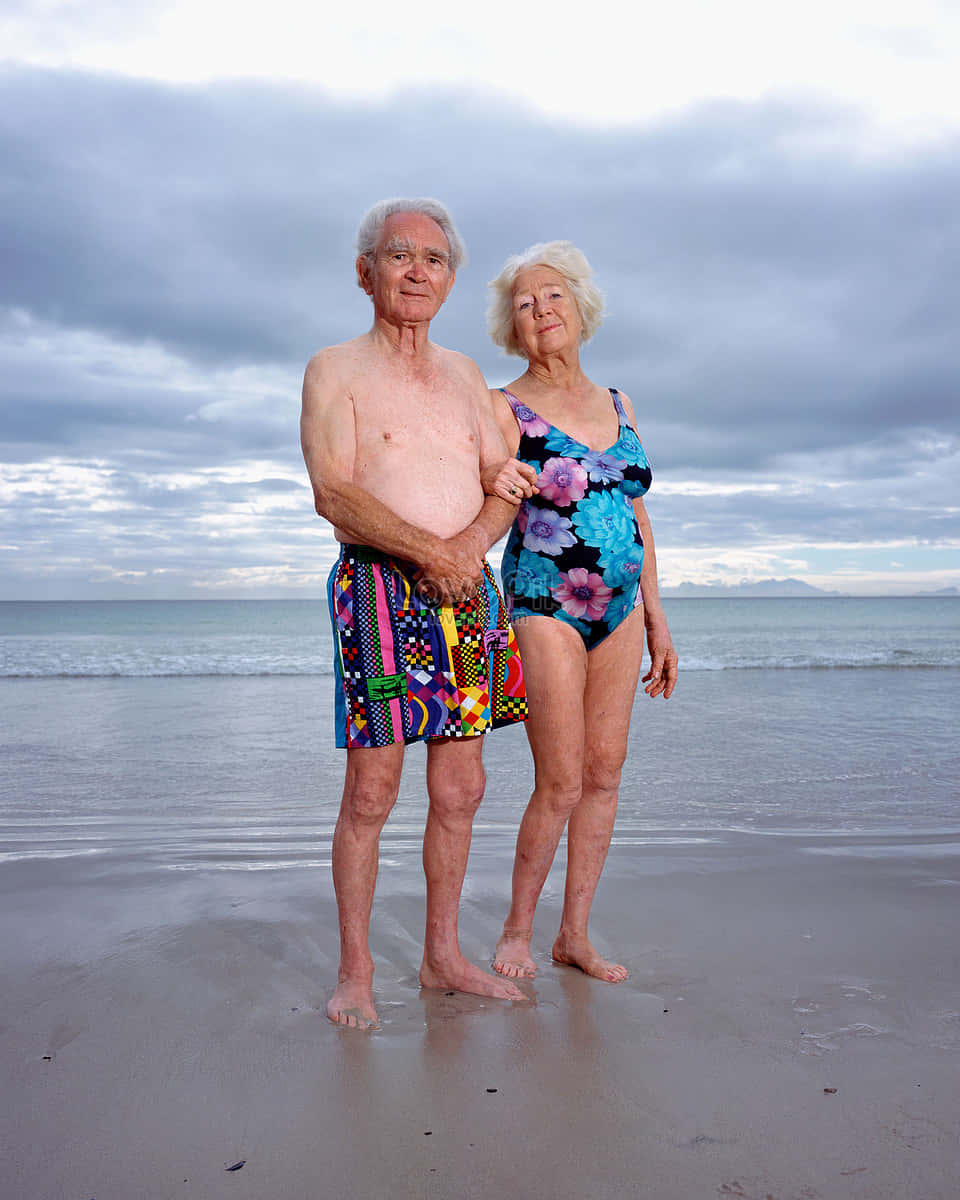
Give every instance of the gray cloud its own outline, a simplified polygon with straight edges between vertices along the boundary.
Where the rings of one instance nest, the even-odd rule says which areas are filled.
[[[67,72],[9,69],[0,74],[0,311],[0,373],[3,402],[0,456],[10,464],[55,457],[105,462],[121,517],[100,518],[102,538],[163,536],[164,522],[196,505],[205,513],[250,497],[290,497],[300,470],[296,426],[300,372],[313,349],[357,334],[370,322],[369,302],[353,284],[353,231],[363,208],[384,194],[437,194],[449,203],[468,242],[471,257],[434,329],[436,339],[472,354],[492,384],[508,381],[522,365],[499,355],[484,334],[485,285],[507,254],[546,237],[570,237],[589,254],[608,297],[609,317],[584,357],[591,376],[629,392],[659,477],[677,480],[799,480],[810,495],[655,498],[658,537],[681,544],[694,523],[704,537],[754,539],[811,534],[855,540],[960,536],[947,501],[957,457],[958,364],[953,344],[960,307],[960,163],[956,145],[927,145],[886,158],[865,152],[857,113],[807,101],[704,105],[657,124],[612,132],[563,125],[478,93],[410,92],[380,104],[345,104],[308,90],[253,84],[177,87]],[[37,514],[36,497],[22,491],[9,501],[3,539],[79,546],[73,517]],[[222,467],[252,460],[283,465],[277,479],[211,480],[194,493],[151,482],[151,474]],[[216,553],[250,555],[252,546],[239,534],[221,538]],[[294,509],[284,525],[284,545],[300,550]],[[209,531],[187,530],[200,546],[210,549]],[[818,483],[840,480],[851,486],[816,493]]]

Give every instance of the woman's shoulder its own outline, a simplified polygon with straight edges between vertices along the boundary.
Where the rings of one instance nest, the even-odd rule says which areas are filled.
[[[632,426],[636,427],[636,419],[633,405],[628,395],[620,389],[613,387],[607,389],[612,395],[617,408],[624,413],[623,414]]]

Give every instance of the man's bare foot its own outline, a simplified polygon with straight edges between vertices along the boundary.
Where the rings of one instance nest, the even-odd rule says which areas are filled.
[[[578,967],[586,974],[604,981],[618,983],[628,978],[628,970],[620,964],[608,962],[595,950],[586,936],[579,937],[561,932],[557,937],[552,950],[552,959],[557,962]]]
[[[423,987],[450,989],[493,998],[511,1000],[528,1000],[527,996],[516,986],[473,965],[459,955],[448,959],[430,961],[424,958],[420,971],[420,981]]]
[[[364,1030],[379,1028],[379,1023],[373,1000],[372,988],[370,984],[362,981],[348,980],[339,983],[327,1005],[327,1014],[329,1019],[339,1025]]]
[[[537,968],[530,954],[530,935],[503,932],[499,940],[492,965],[495,971],[506,978],[523,978],[534,979],[537,973]]]

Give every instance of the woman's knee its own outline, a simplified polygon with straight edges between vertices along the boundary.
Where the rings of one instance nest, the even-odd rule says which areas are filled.
[[[582,780],[573,777],[549,778],[537,777],[533,800],[536,804],[544,807],[557,816],[568,817],[576,808],[582,796]]]
[[[618,749],[591,753],[587,755],[584,765],[583,787],[585,792],[604,794],[616,797],[619,790],[625,754]]]

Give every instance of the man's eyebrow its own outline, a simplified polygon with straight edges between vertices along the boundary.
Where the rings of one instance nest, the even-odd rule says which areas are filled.
[[[392,235],[383,248],[385,253],[394,253],[399,251],[412,252],[416,250],[416,246],[398,235]],[[426,247],[424,253],[428,256],[439,258],[448,263],[450,256],[448,251],[440,248]]]
[[[388,239],[383,248],[385,252],[390,253],[398,251],[409,251],[411,247],[410,243],[398,235],[393,235]]]

